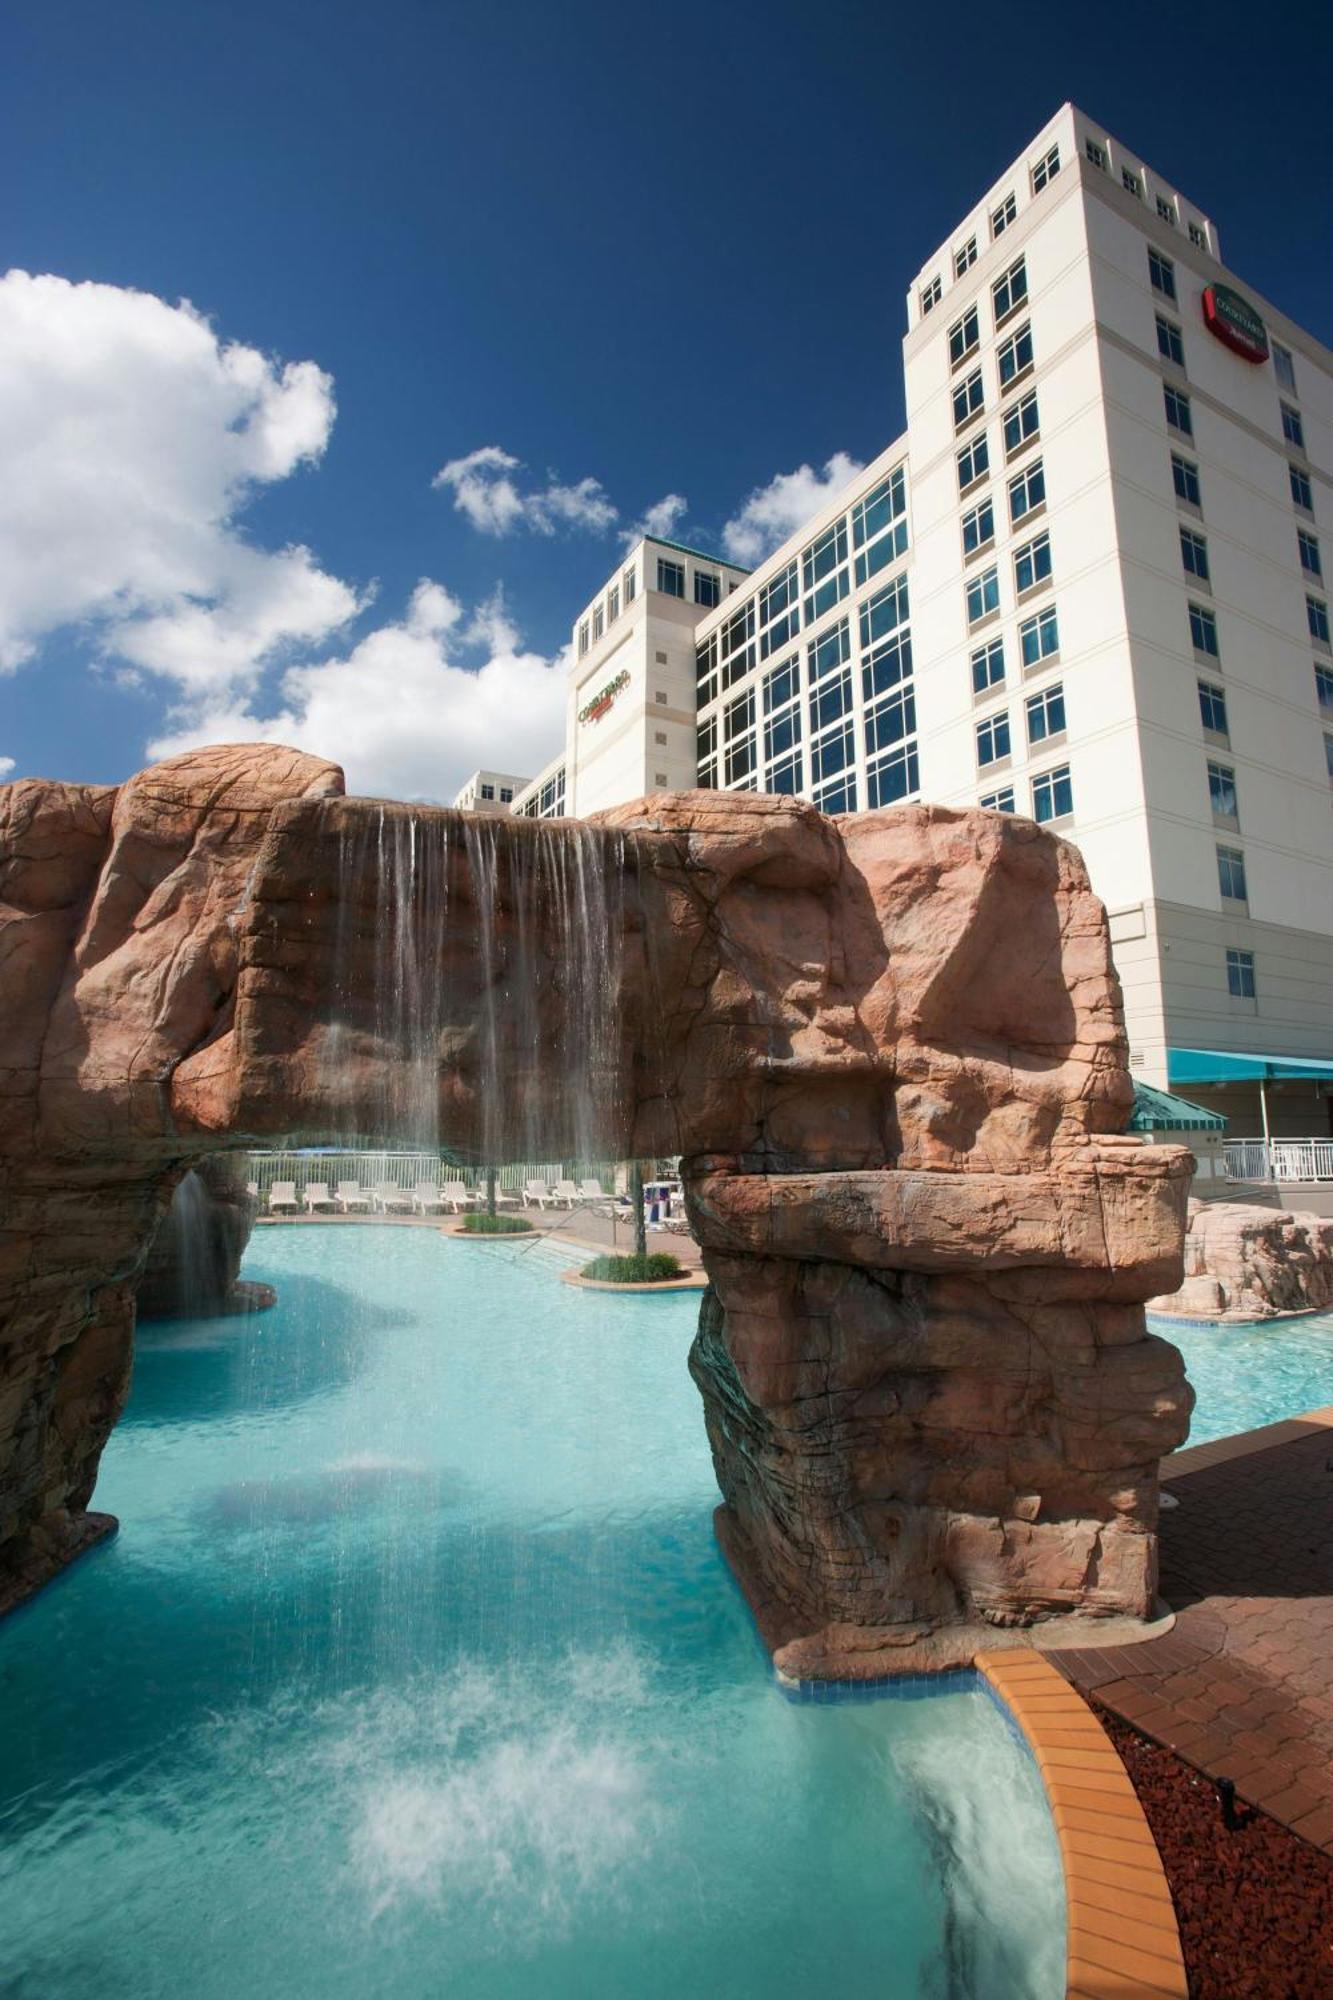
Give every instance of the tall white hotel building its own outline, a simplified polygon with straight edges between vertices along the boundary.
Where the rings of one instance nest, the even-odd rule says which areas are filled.
[[[1333,355],[1225,268],[1215,224],[1079,109],[1066,104],[918,272],[908,293],[904,359],[907,431],[753,574],[669,541],[642,541],[575,622],[565,750],[513,798],[514,812],[585,814],[655,790],[701,786],[801,794],[832,813],[919,799],[1026,814],[1074,839],[1108,908],[1136,1078],[1227,1113],[1232,1135],[1333,1133],[1333,650]]]

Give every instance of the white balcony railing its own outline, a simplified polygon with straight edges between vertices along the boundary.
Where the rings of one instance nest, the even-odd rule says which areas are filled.
[[[1333,1181],[1333,1137],[1270,1140],[1266,1142],[1258,1139],[1225,1141],[1223,1147],[1227,1177],[1235,1180],[1314,1184]]]

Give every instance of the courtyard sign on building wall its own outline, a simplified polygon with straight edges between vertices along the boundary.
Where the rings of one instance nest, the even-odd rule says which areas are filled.
[[[623,669],[602,688],[594,698],[579,711],[578,720],[580,724],[598,721],[608,710],[619,693],[629,684],[630,676],[628,669]]]
[[[1213,284],[1204,289],[1202,300],[1205,323],[1216,338],[1244,359],[1257,365],[1269,357],[1269,342],[1264,322],[1255,309],[1238,293],[1225,285]]]

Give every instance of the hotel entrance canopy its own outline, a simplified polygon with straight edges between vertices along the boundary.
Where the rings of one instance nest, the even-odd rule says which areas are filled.
[[[1168,1048],[1168,1078],[1172,1086],[1188,1084],[1221,1084],[1244,1081],[1325,1080],[1333,1082],[1333,1060],[1180,1048]]]

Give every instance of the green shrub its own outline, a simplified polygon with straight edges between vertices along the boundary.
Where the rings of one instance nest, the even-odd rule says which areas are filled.
[[[674,1256],[666,1253],[650,1253],[646,1255],[600,1256],[582,1268],[581,1275],[586,1279],[629,1284],[658,1282],[685,1276],[684,1268]]]
[[[465,1213],[462,1218],[462,1228],[464,1232],[482,1235],[512,1235],[532,1232],[533,1224],[525,1218],[501,1213],[492,1214],[481,1211]]]

